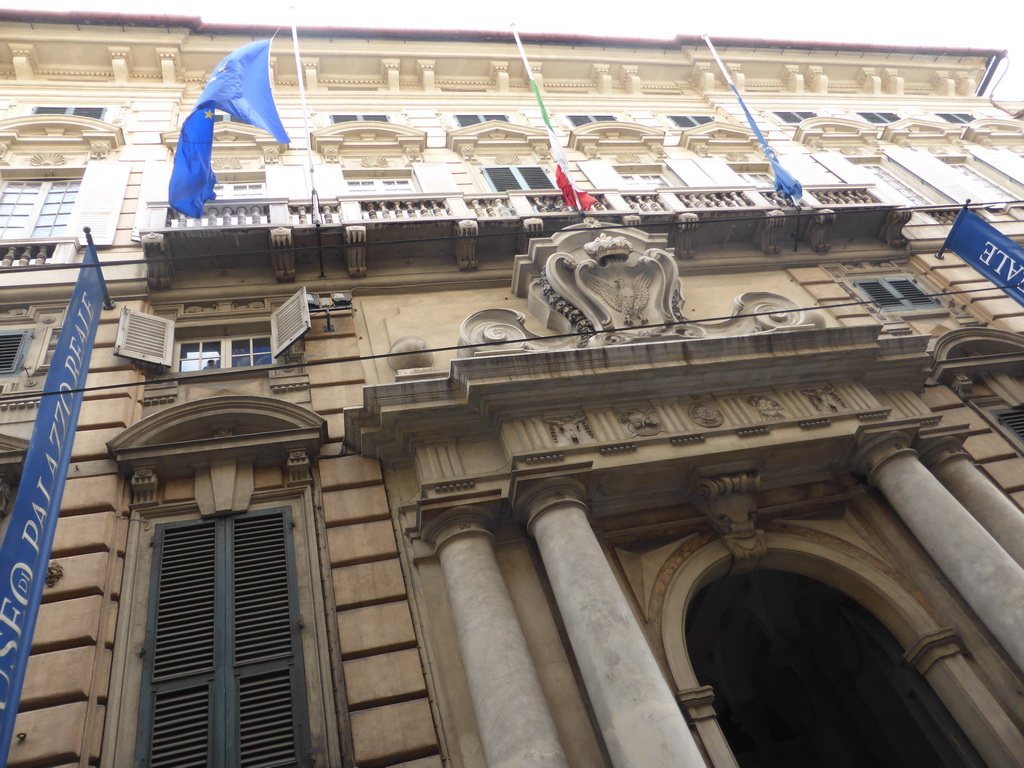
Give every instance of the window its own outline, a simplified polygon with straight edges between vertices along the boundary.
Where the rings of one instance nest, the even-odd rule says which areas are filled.
[[[894,173],[878,165],[867,164],[857,166],[869,173],[884,185],[893,188],[898,195],[904,199],[900,202],[905,204],[926,206],[933,205],[934,201],[929,199]]]
[[[270,335],[236,336],[227,338],[187,339],[178,344],[177,369],[183,373],[227,367],[250,367],[270,364],[310,330],[311,324],[306,292],[304,288],[296,292],[270,315]],[[173,361],[175,322],[170,319],[125,308],[121,312],[112,354],[155,366],[170,367]]]
[[[101,107],[34,107],[32,111],[32,115],[58,115],[79,116],[102,120],[105,113],[105,109]]]
[[[266,336],[181,342],[179,346],[178,367],[179,372],[189,372],[218,369],[222,367],[248,367],[272,364],[270,337]]]
[[[896,113],[888,112],[859,112],[858,115],[872,124],[883,125],[898,121],[899,117]]]
[[[63,236],[81,183],[80,179],[63,181],[12,181],[7,183],[0,193],[0,238],[40,238]]]
[[[348,122],[364,121],[383,122],[390,122],[389,116],[385,114],[365,114],[361,115],[351,114],[340,115],[336,114],[331,116],[331,123],[336,124]]]
[[[251,198],[259,198],[265,196],[265,184],[261,182],[252,182],[248,183],[224,183],[215,185],[214,190],[218,199]]]
[[[413,193],[415,190],[411,179],[345,179],[349,192],[357,193],[392,194]]]
[[[624,183],[622,188],[629,189],[645,189],[660,188],[668,186],[666,181],[660,174],[646,173],[621,173],[621,177]]]
[[[934,308],[942,307],[938,301],[925,293],[909,278],[874,278],[854,281],[854,285],[860,293],[873,302],[877,308],[884,310],[908,310]]]
[[[489,121],[494,121],[509,122],[507,115],[469,115],[464,114],[460,115],[455,115],[455,119],[460,128],[478,124]]]
[[[579,127],[594,122],[617,121],[617,117],[609,115],[568,115],[567,118],[574,127]]]
[[[774,188],[774,176],[770,173],[761,173],[753,172],[751,173],[740,173],[739,176],[748,183],[758,188]]]
[[[968,124],[974,121],[975,117],[969,113],[936,113],[936,116],[947,122],[954,124]]]
[[[977,202],[1000,202],[1012,200],[1015,196],[997,185],[971,166],[964,164],[947,164],[951,170],[970,184],[972,189],[984,193],[982,198]]]
[[[557,187],[548,175],[545,169],[541,167],[519,166],[484,167],[482,170],[494,191],[501,192],[513,190],[551,190]]]
[[[9,330],[0,332],[0,377],[14,376],[19,374],[33,335],[32,330]]]
[[[675,115],[668,118],[679,127],[684,128],[689,128],[708,123],[713,122],[714,118],[710,116],[698,115]]]
[[[151,766],[243,766],[270,765],[309,766],[311,761],[301,647],[291,510],[284,507],[217,519],[156,525],[153,573],[145,646],[136,753],[136,763]]]
[[[779,111],[774,113],[781,122],[788,124],[798,124],[806,119],[817,117],[817,112],[801,111]]]

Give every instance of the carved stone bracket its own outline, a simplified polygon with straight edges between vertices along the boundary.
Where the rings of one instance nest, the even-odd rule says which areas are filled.
[[[694,722],[714,719],[716,715],[713,707],[714,693],[711,686],[703,686],[676,692],[676,699]]]
[[[458,268],[463,271],[477,270],[478,264],[475,253],[477,241],[476,237],[479,231],[478,224],[475,220],[461,220],[456,224],[454,247]]]
[[[951,628],[943,628],[922,636],[904,653],[904,658],[922,674],[926,674],[932,665],[944,658],[962,653],[963,649],[959,638]]]
[[[286,464],[287,485],[291,486],[308,484],[312,481],[310,470],[311,463],[308,455],[304,449],[301,448],[289,449]]]
[[[755,244],[759,246],[765,255],[775,255],[779,253],[779,248],[777,242],[777,236],[779,231],[785,223],[785,213],[777,208],[766,212],[764,217],[758,223],[755,231],[754,240]]]
[[[159,479],[155,471],[151,468],[137,468],[133,474],[130,481],[132,496],[132,506],[137,508],[155,506],[158,501]]]
[[[538,218],[528,218],[521,221],[522,230],[519,237],[517,250],[521,253],[526,253],[529,249],[530,240],[539,234],[543,229],[543,220]]]
[[[277,282],[293,282],[295,278],[295,255],[292,249],[292,237],[290,228],[278,227],[270,231],[270,238],[273,251],[271,256]]]
[[[901,248],[906,245],[907,241],[903,234],[903,229],[909,221],[913,212],[908,209],[896,209],[889,212],[882,226],[879,236],[882,241],[888,246],[892,248]]]
[[[759,487],[759,476],[755,473],[740,474],[703,478],[698,481],[696,503],[736,560],[756,560],[767,554],[763,531],[756,527],[756,498]]]
[[[677,259],[689,259],[694,257],[693,238],[700,224],[698,214],[690,212],[677,214],[671,235],[675,253]]]
[[[833,210],[825,208],[820,210],[812,216],[811,224],[809,228],[808,236],[813,250],[817,253],[828,253],[831,247],[828,241],[828,234],[830,229],[834,224],[836,220],[836,216]]]
[[[366,238],[367,230],[365,225],[346,226],[344,232],[346,247],[345,251],[346,255],[349,277],[361,277],[367,275],[366,258]]]
[[[173,265],[168,256],[164,235],[157,233],[148,233],[140,237],[147,263],[147,280],[150,288],[170,288],[173,277]]]

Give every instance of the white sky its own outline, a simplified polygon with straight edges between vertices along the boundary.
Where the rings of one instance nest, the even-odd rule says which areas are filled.
[[[522,31],[623,37],[670,38],[677,34],[768,39],[954,47],[1009,50],[1010,58],[1007,74],[994,94],[999,102],[1024,101],[1024,6],[1020,0],[989,0],[983,3],[966,0],[854,0],[850,2],[779,2],[775,0],[707,0],[691,4],[676,0],[502,0],[348,0],[296,0],[298,25],[424,29],[508,30],[511,21]],[[148,0],[0,0],[0,7],[197,16],[209,22],[290,25],[289,0]]]

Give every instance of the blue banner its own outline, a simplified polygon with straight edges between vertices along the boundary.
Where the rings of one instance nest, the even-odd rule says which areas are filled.
[[[975,214],[964,208],[960,213],[953,225],[944,245],[945,249],[951,250],[990,281],[1002,288],[1005,293],[1024,306],[1024,247],[1017,244]]]
[[[28,659],[70,460],[90,357],[106,292],[95,249],[91,242],[85,252],[79,274],[50,365],[29,445],[14,507],[0,550],[0,765],[6,765]]]

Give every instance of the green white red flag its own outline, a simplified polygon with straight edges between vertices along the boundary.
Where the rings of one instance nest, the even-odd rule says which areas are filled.
[[[523,47],[514,25],[512,31],[524,64],[525,70],[540,109],[546,128],[553,157],[556,163],[556,183],[562,193],[564,205],[580,210],[589,210],[596,202],[595,198],[582,189],[573,181],[569,171],[569,165],[568,160],[553,130],[550,119],[543,102],[538,85],[534,79]]]

